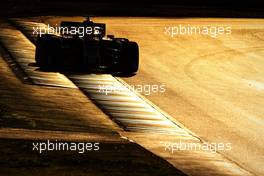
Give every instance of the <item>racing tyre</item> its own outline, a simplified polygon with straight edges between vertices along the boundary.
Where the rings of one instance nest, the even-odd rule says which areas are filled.
[[[57,65],[59,55],[58,54],[60,49],[60,45],[61,45],[59,37],[58,37],[54,35],[45,34],[41,36],[38,36],[36,44],[36,48],[35,57],[36,63],[39,67],[44,68],[49,68],[53,67]]]
[[[139,63],[139,48],[137,43],[135,42],[126,42],[124,48],[123,52],[122,65],[122,72],[125,73],[129,74],[134,73],[138,71]]]

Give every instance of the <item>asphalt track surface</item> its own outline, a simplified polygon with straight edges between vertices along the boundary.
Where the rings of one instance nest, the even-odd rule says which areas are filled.
[[[118,37],[125,37],[138,42],[140,46],[140,69],[137,75],[133,77],[127,78],[121,77],[125,82],[131,85],[165,85],[167,90],[163,93],[152,93],[141,92],[145,97],[151,101],[161,109],[169,114],[186,127],[203,139],[209,142],[226,143],[231,143],[233,149],[229,151],[221,151],[225,156],[234,161],[247,170],[258,175],[263,175],[264,151],[261,139],[263,139],[263,113],[264,96],[263,92],[264,86],[263,54],[264,56],[263,46],[264,20],[258,19],[192,19],[126,18],[95,18],[95,22],[103,22],[107,24],[107,34],[114,34]],[[165,33],[165,27],[181,25],[189,25],[194,26],[230,26],[233,32],[229,35],[221,35],[215,38],[203,35],[184,35],[171,37]],[[60,18],[52,18],[45,19],[45,23],[54,23],[60,20]]]
[[[203,139],[210,142],[223,143],[231,143],[232,149],[228,151],[223,149],[222,153],[232,160],[236,162],[244,168],[258,175],[264,175],[264,150],[263,143],[264,135],[263,131],[264,127],[264,35],[264,20],[260,19],[187,19],[129,18],[94,18],[98,22],[103,22],[107,24],[107,33],[111,33],[118,37],[124,37],[138,42],[140,46],[140,70],[136,76],[122,79],[131,85],[166,85],[166,89],[165,93],[153,93],[144,96]],[[179,26],[180,24],[184,26],[218,26],[231,27],[231,35],[226,34],[220,35],[215,38],[205,35],[179,35],[172,37],[166,34],[165,27],[174,26]],[[143,95],[149,93],[143,91]]]
[[[166,89],[164,93],[158,93],[146,91],[141,92],[145,97],[174,118],[205,141],[225,144],[230,143],[232,148],[231,150],[222,150],[221,153],[247,170],[257,175],[263,175],[264,154],[263,141],[264,135],[263,131],[264,127],[263,117],[264,113],[264,62],[263,58],[264,54],[264,19],[237,19],[205,18],[183,18],[179,19],[173,18],[122,18],[98,17],[93,19],[97,22],[102,22],[107,24],[107,34],[113,34],[117,37],[122,37],[137,41],[140,47],[140,69],[136,76],[125,78],[121,78],[127,83],[135,87],[149,85],[165,85]],[[192,34],[178,35],[171,36],[166,30],[169,27],[180,27],[178,25],[195,27],[214,26],[229,28],[231,32],[212,37],[211,35]],[[41,20],[47,24],[59,24],[60,20],[75,20],[79,21],[83,18],[67,18],[50,17]]]

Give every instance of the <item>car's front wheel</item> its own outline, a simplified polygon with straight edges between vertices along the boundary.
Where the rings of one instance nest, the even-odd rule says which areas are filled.
[[[121,61],[122,64],[121,65],[122,68],[121,69],[123,73],[128,73],[128,74],[137,72],[138,71],[139,63],[139,48],[137,43],[135,42],[130,42],[131,41],[124,43],[124,44]]]

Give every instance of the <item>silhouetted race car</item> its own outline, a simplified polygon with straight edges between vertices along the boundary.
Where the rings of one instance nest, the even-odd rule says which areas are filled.
[[[139,48],[137,43],[124,38],[116,38],[111,35],[105,36],[105,24],[101,23],[94,23],[88,18],[82,22],[61,22],[59,29],[53,30],[53,32],[56,31],[56,34],[47,33],[42,35],[38,35],[36,45],[36,51],[35,55],[36,63],[40,68],[44,69],[64,71],[82,71],[99,72],[124,73],[130,74],[137,72],[139,63]]]

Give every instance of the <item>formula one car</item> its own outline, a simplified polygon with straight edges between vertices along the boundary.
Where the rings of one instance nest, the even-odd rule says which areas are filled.
[[[105,36],[105,24],[101,23],[94,23],[88,18],[82,22],[61,22],[59,30],[52,30],[58,32],[54,34],[47,33],[42,35],[38,35],[36,43],[36,50],[35,57],[36,63],[39,67],[44,69],[73,71],[106,72],[131,74],[137,72],[139,63],[139,48],[137,43],[124,38],[116,38],[112,35]]]

